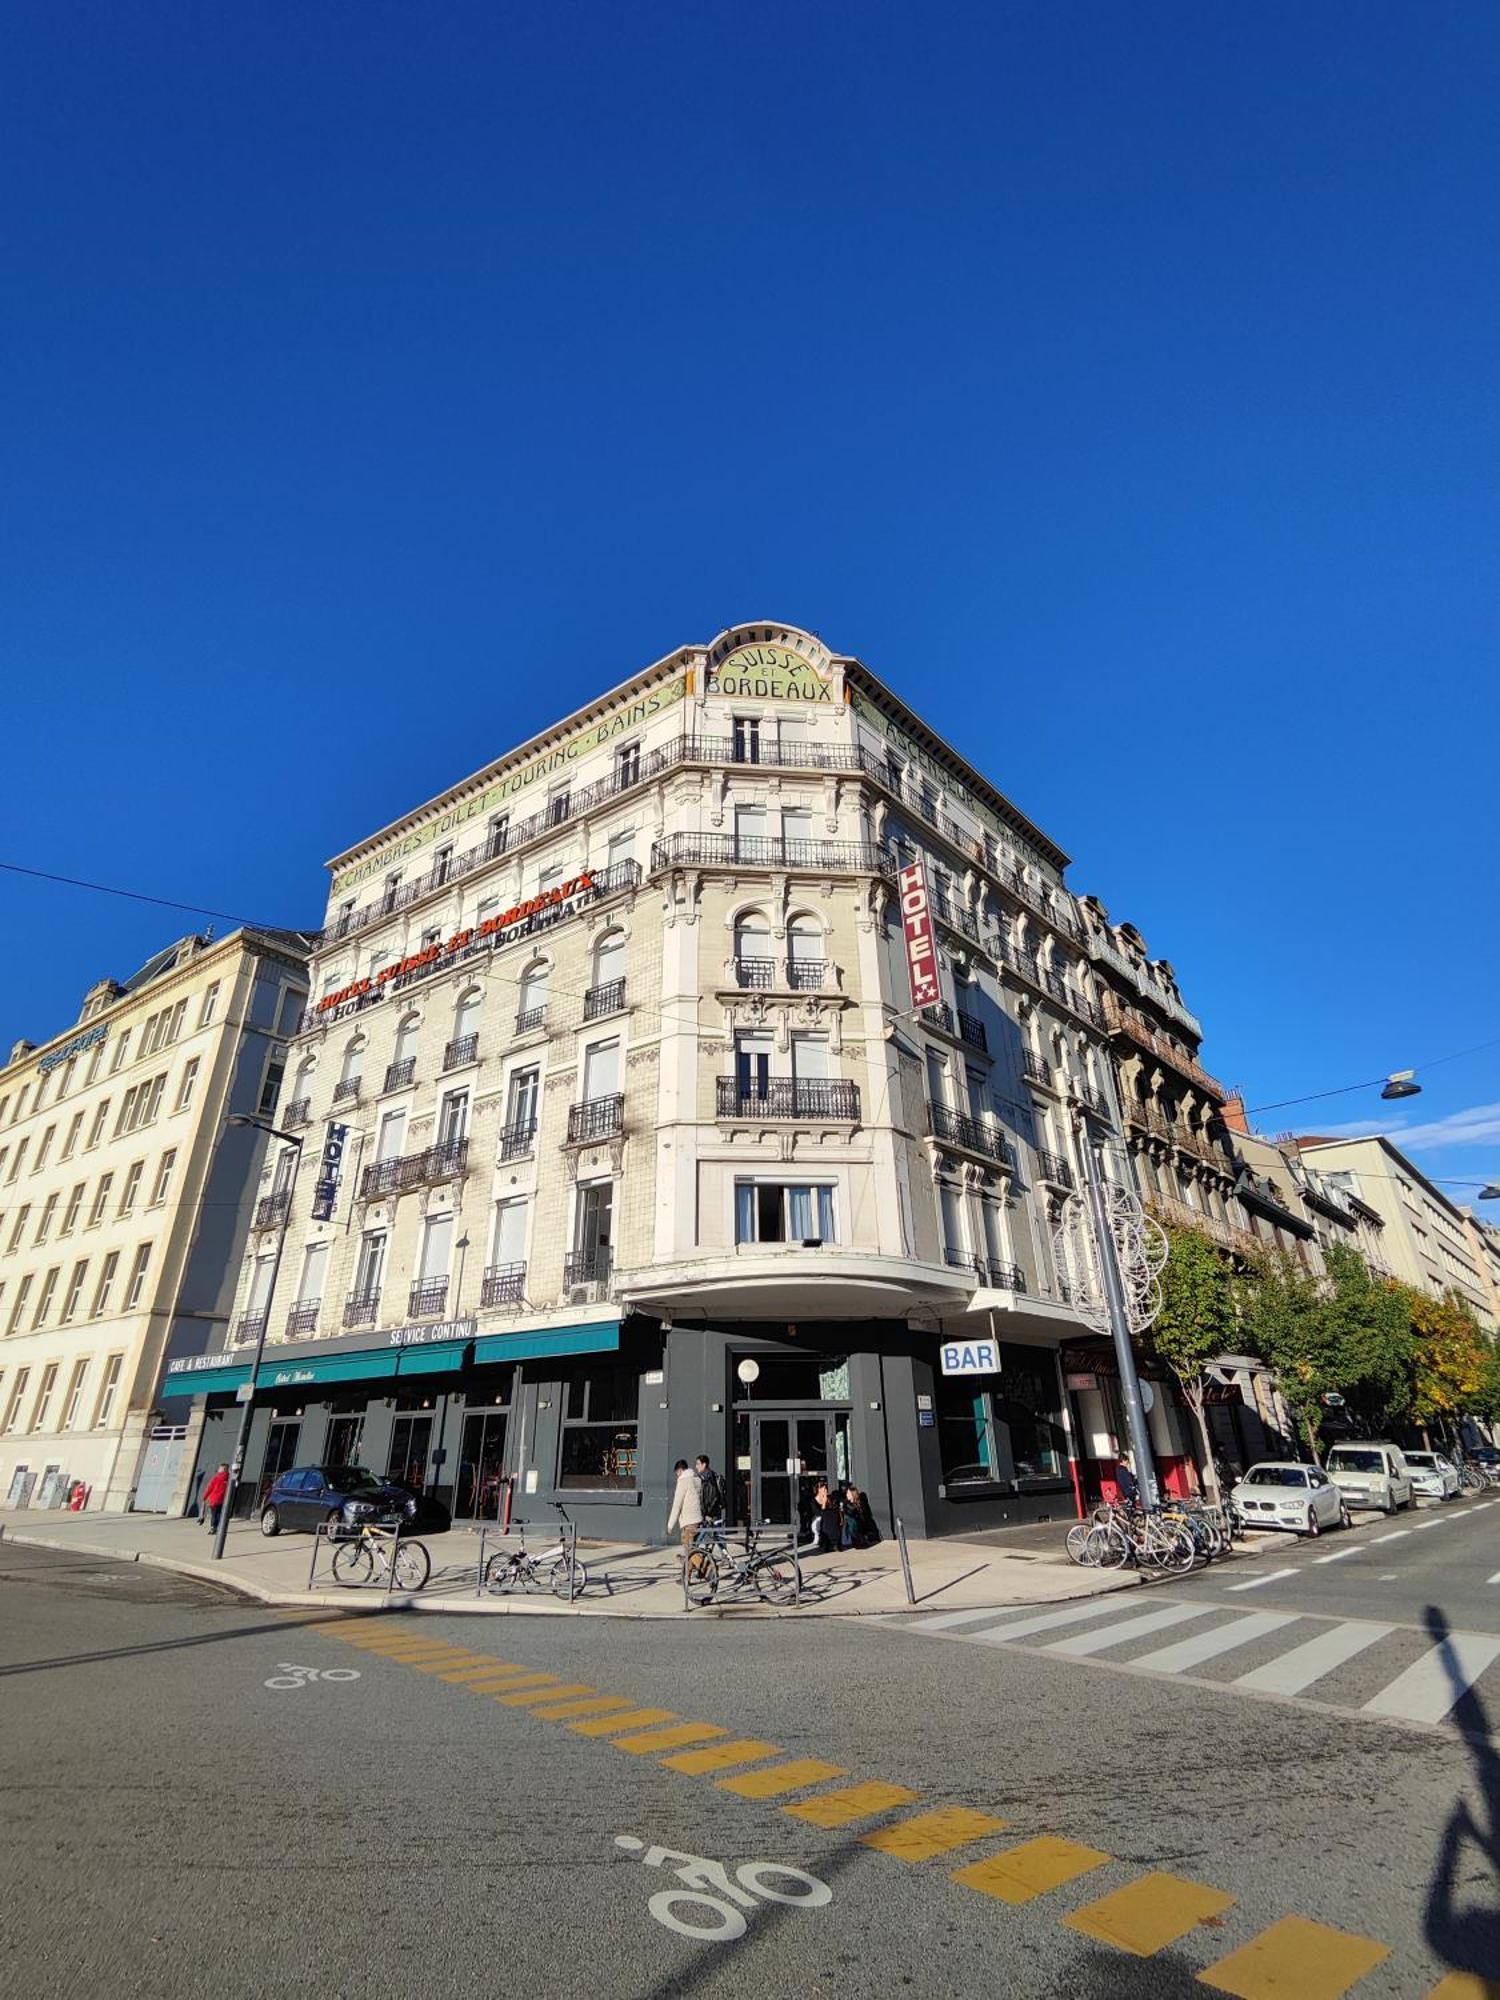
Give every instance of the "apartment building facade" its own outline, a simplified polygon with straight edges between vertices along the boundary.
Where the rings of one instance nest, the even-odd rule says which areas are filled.
[[[247,1508],[289,1464],[353,1460],[436,1488],[462,1521],[494,1518],[507,1482],[534,1518],[559,1499],[593,1532],[661,1535],[674,1458],[706,1450],[728,1472],[734,1519],[795,1524],[817,1473],[853,1479],[916,1534],[1073,1513],[1080,1498],[1080,1416],[1064,1348],[1085,1339],[1060,1221],[1086,1170],[1128,1177],[1097,985],[1060,849],[860,664],[797,628],[753,624],[680,651],[336,857],[305,1023],[293,1043],[279,1116],[290,1143],[269,1161],[225,1355],[173,1371],[200,1409],[202,1464],[226,1455],[254,1338],[268,1337],[247,1458]],[[1158,1449],[1180,1466],[1185,1440],[1164,1401]],[[283,1225],[282,1280],[268,1293]]]
[[[176,940],[126,981],[102,980],[86,994],[78,1021],[43,1044],[17,1043],[0,1075],[0,1503],[55,1506],[81,1487],[92,1510],[167,1505],[185,1438],[158,1391],[164,1361],[222,1345],[265,1143],[259,1134],[223,1123],[228,1113],[267,1111],[279,1095],[285,1048],[306,1004],[306,943],[294,936],[239,930],[218,941],[196,936]]]

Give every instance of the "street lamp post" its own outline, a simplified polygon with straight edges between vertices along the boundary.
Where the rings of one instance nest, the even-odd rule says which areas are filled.
[[[1160,1504],[1160,1490],[1135,1357],[1133,1334],[1114,1232],[1104,1196],[1104,1163],[1102,1146],[1092,1140],[1080,1121],[1078,1151],[1103,1283],[1126,1420],[1142,1504],[1151,1509]]]
[[[243,1467],[256,1390],[287,1233],[287,1229],[303,1144],[301,1137],[274,1127],[269,1121],[245,1114],[234,1114],[225,1122],[261,1130],[295,1148],[295,1158],[288,1186],[288,1199],[280,1220],[270,1280],[262,1313],[248,1382],[243,1386],[241,1417],[213,1550],[213,1560],[223,1559],[229,1524]]]

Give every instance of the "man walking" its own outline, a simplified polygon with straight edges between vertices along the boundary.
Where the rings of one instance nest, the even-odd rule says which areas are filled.
[[[674,1468],[676,1483],[667,1525],[668,1534],[679,1531],[684,1554],[691,1549],[704,1518],[702,1499],[702,1483],[697,1472],[690,1468],[685,1460],[679,1459]]]
[[[207,1482],[202,1495],[202,1504],[207,1516],[210,1533],[216,1533],[221,1509],[227,1493],[229,1467],[225,1464],[221,1464]]]
[[[700,1482],[700,1503],[704,1520],[712,1524],[721,1522],[726,1510],[725,1495],[721,1479],[712,1467],[709,1455],[700,1452],[695,1462],[695,1469]]]

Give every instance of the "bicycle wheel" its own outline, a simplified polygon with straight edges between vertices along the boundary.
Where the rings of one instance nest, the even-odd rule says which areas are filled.
[[[569,1568],[565,1558],[561,1558],[553,1564],[549,1573],[549,1580],[554,1594],[565,1601],[569,1595]],[[573,1593],[575,1597],[588,1587],[588,1573],[584,1565],[575,1561],[573,1572]]]
[[[335,1548],[332,1563],[332,1571],[335,1581],[342,1585],[351,1586],[368,1582],[373,1568],[372,1558],[367,1544],[362,1540],[339,1543]]]
[[[718,1563],[712,1550],[701,1547],[694,1547],[688,1551],[686,1558],[686,1590],[689,1600],[696,1605],[706,1605],[712,1601],[718,1590],[720,1579]]]
[[[1183,1573],[1191,1571],[1197,1564],[1199,1552],[1193,1536],[1186,1528],[1180,1528],[1170,1535],[1164,1555],[1163,1567],[1169,1570]]]
[[[393,1584],[400,1589],[413,1592],[421,1590],[429,1578],[431,1565],[429,1553],[423,1544],[417,1541],[402,1541],[395,1551],[392,1566]]]
[[[1092,1524],[1080,1522],[1069,1529],[1066,1539],[1066,1552],[1071,1561],[1081,1566],[1094,1566],[1097,1560],[1095,1545],[1096,1531]]]
[[[487,1594],[506,1595],[517,1580],[514,1553],[501,1551],[488,1559],[483,1576],[483,1588]]]
[[[1110,1522],[1096,1527],[1093,1531],[1095,1552],[1092,1559],[1095,1565],[1106,1570],[1115,1570],[1124,1566],[1131,1557],[1132,1547],[1129,1537],[1116,1523]]]
[[[767,1557],[755,1561],[751,1568],[750,1577],[763,1601],[779,1605],[790,1605],[796,1601],[798,1593],[797,1579],[794,1564],[790,1560]]]

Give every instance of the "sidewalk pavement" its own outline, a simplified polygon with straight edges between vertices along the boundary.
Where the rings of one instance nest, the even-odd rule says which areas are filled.
[[[51,1548],[76,1555],[139,1561],[218,1584],[260,1602],[287,1608],[392,1609],[453,1614],[663,1618],[702,1617],[703,1609],[685,1609],[676,1549],[621,1542],[579,1542],[578,1560],[589,1570],[589,1587],[570,1605],[547,1592],[484,1597],[476,1588],[482,1536],[466,1528],[424,1538],[434,1562],[429,1583],[420,1594],[342,1587],[331,1580],[328,1544],[319,1543],[316,1586],[308,1588],[314,1541],[305,1533],[265,1539],[256,1525],[231,1525],[223,1562],[212,1561],[210,1535],[196,1520],[141,1514],[79,1516],[27,1512],[0,1514],[0,1537],[19,1545]],[[1015,1552],[957,1539],[907,1541],[916,1604],[907,1602],[898,1546],[890,1539],[869,1550],[804,1556],[804,1601],[796,1608],[771,1607],[753,1601],[715,1602],[707,1616],[878,1616],[1046,1604],[1141,1587],[1135,1572],[1103,1573],[1071,1565],[1062,1546],[1067,1523],[1057,1523],[1052,1556],[1036,1543]],[[484,1541],[485,1555],[520,1543],[491,1533]]]

